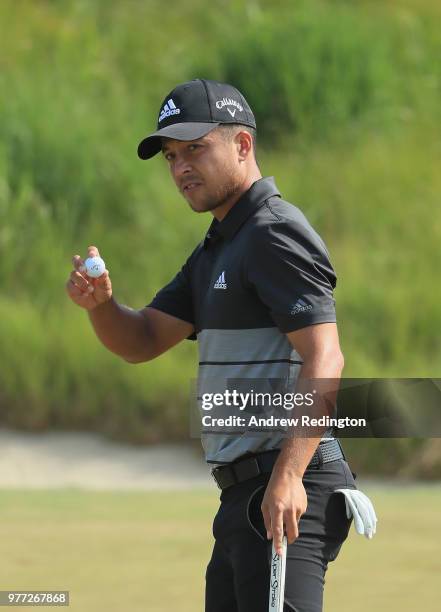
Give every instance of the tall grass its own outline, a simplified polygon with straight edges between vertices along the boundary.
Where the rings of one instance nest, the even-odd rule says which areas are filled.
[[[280,3],[277,9],[265,3],[248,3],[248,18],[243,20],[243,3],[238,3],[236,10],[236,20],[240,25],[240,36],[237,28],[231,27],[231,14],[219,22],[221,34],[214,56],[205,53],[198,64],[200,73],[211,74],[214,62],[219,79],[237,84],[247,95],[255,112],[263,141],[269,146],[283,142],[289,147],[296,143],[296,137],[305,136],[309,143],[351,126],[358,127],[360,120],[372,127],[391,128],[397,121],[409,119],[416,113],[430,114],[439,110],[439,67],[434,60],[440,49],[440,41],[424,14],[420,15],[379,3],[362,3],[362,7],[349,7],[348,3],[323,1],[311,2],[301,0],[295,3]]]
[[[437,3],[404,1],[400,3],[325,1],[263,3],[246,1],[207,7],[201,0],[181,3],[137,2],[4,0],[0,8],[0,420],[27,427],[98,427],[114,435],[141,440],[157,440],[163,435],[186,436],[188,380],[195,374],[196,347],[189,341],[152,364],[131,367],[109,354],[96,342],[85,315],[68,302],[64,289],[73,253],[84,253],[88,244],[97,244],[110,269],[117,299],[139,309],[174,273],[201,237],[210,220],[192,213],[176,192],[161,158],[143,163],[136,158],[136,144],[154,125],[160,99],[178,82],[198,76],[231,81],[244,91],[258,118],[261,166],[265,175],[274,174],[285,197],[300,206],[327,242],[339,277],[336,298],[347,376],[438,376],[441,367],[439,266],[441,229],[438,126],[441,92],[439,15]]]

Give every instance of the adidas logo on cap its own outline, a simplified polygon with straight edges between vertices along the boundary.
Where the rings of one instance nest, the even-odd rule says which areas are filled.
[[[158,121],[159,123],[166,118],[172,115],[176,115],[181,113],[180,109],[176,107],[176,106],[172,99],[169,99],[162,109]]]
[[[227,284],[225,280],[225,271],[223,271],[217,280],[214,285],[214,289],[227,289]]]

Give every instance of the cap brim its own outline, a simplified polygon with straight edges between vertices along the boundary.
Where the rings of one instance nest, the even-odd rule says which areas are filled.
[[[153,133],[141,141],[138,147],[138,156],[142,159],[149,159],[161,151],[162,143],[161,138],[170,138],[183,141],[195,140],[202,137],[220,125],[220,123],[207,122],[205,123],[188,122],[184,123],[177,123],[163,128]]]

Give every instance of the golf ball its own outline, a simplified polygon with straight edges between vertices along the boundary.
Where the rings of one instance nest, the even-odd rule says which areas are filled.
[[[84,264],[86,271],[87,275],[92,278],[97,278],[101,276],[104,272],[106,268],[105,269],[105,264],[104,260],[100,257],[90,257],[85,260]]]

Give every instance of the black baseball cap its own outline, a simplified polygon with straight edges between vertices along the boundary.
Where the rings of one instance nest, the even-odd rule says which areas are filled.
[[[149,159],[158,153],[161,149],[161,136],[183,141],[194,140],[202,137],[221,124],[240,124],[256,128],[256,122],[252,111],[242,94],[234,86],[215,81],[202,79],[196,79],[176,86],[165,98],[160,107],[157,125],[157,130],[142,140],[138,147],[138,156],[142,159]]]

